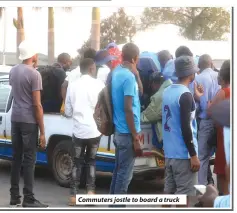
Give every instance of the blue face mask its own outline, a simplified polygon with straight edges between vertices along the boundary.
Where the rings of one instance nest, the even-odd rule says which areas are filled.
[[[230,162],[230,128],[226,127],[225,126],[223,130],[224,136],[224,146],[225,150],[226,162],[229,166]]]

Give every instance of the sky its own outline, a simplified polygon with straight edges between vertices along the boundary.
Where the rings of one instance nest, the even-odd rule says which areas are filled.
[[[62,10],[62,8],[55,8],[55,56],[63,52],[67,52],[74,57],[77,55],[77,51],[88,38],[90,34],[91,24],[91,7],[74,7],[70,13]],[[133,39],[136,44],[139,44],[140,49],[148,49],[151,51],[158,51],[158,49],[172,49],[177,48],[180,44],[184,44],[188,41],[179,35],[179,28],[173,25],[161,25],[137,34]],[[32,7],[23,7],[24,17],[25,34],[26,38],[34,41],[39,52],[47,55],[47,36],[48,12],[47,8],[43,8],[39,11],[32,10]],[[16,7],[7,7],[7,14],[6,47],[6,52],[16,52],[16,30],[12,22],[13,18],[16,18]],[[144,8],[142,7],[126,7],[125,10],[128,15],[137,17],[140,16]],[[101,19],[106,18],[119,8],[114,7],[101,7]],[[2,38],[4,34],[4,24],[2,19],[0,26],[0,37]],[[222,54],[229,54],[231,47],[229,44],[225,51],[222,51]],[[0,52],[3,48],[3,41],[1,38],[0,43]],[[193,46],[199,46],[200,49],[200,44]],[[201,50],[196,50],[200,52]]]
[[[55,54],[57,55],[62,52],[68,52],[73,56],[77,55],[76,50],[82,46],[83,42],[87,40],[90,34],[91,24],[91,7],[74,7],[70,13],[63,11],[62,8],[55,8]],[[26,39],[36,40],[38,44],[38,48],[41,53],[47,54],[47,31],[48,17],[47,8],[43,8],[39,11],[35,11],[30,7],[23,7],[25,32]],[[7,20],[6,51],[13,52],[16,50],[16,30],[12,23],[13,18],[16,18],[17,13],[15,7],[7,7]],[[101,19],[105,18],[112,14],[113,12],[117,11],[117,7],[101,7]],[[137,16],[141,14],[144,8],[140,7],[131,7],[126,9],[126,14],[133,16]],[[0,37],[3,37],[4,23],[3,25],[3,19],[0,24]],[[4,49],[3,48],[3,41],[0,45],[0,50]]]

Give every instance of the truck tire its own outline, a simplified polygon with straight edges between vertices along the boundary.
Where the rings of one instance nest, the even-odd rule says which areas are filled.
[[[72,159],[71,154],[72,142],[69,140],[65,140],[60,142],[55,146],[55,147],[52,154],[52,171],[55,179],[58,184],[63,187],[67,187],[67,189],[70,185],[70,177],[72,169]]]
[[[58,184],[63,187],[69,188],[70,186],[70,181],[73,163],[71,150],[72,148],[72,144],[71,140],[65,140],[60,142],[56,145],[56,146],[53,151],[52,158],[52,171],[55,179]],[[85,170],[84,166],[83,165],[81,176],[80,187],[81,188],[85,186],[86,179]]]

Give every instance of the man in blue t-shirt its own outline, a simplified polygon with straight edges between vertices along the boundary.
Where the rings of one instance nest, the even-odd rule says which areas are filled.
[[[139,93],[142,94],[142,84],[139,75],[139,73],[136,68],[136,65],[138,61],[139,54],[139,50],[137,46],[132,43],[128,43],[123,47],[122,52],[122,64],[115,68],[112,74],[112,92],[113,114],[113,119],[115,127],[114,141],[115,149],[115,168],[113,174],[111,186],[110,190],[110,194],[126,194],[129,185],[133,175],[133,168],[136,156],[140,156],[142,153],[138,135],[141,130],[140,123],[140,108]]]
[[[158,58],[162,69],[162,73],[166,80],[170,79],[171,80],[175,83],[177,81],[177,77],[175,75],[175,67],[173,58],[169,51],[165,50],[163,50],[158,53]]]
[[[169,194],[185,194],[188,196],[194,196],[195,194],[194,186],[197,182],[197,172],[201,166],[197,154],[197,127],[195,117],[195,104],[194,99],[187,86],[195,79],[195,74],[198,70],[192,57],[186,56],[181,56],[175,60],[175,65],[176,75],[178,78],[178,82],[168,87],[163,94],[162,115],[163,139],[165,158],[165,192]],[[194,95],[200,96],[203,94],[199,91]]]

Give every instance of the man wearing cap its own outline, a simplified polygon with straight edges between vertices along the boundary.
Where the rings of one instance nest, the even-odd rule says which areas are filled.
[[[111,62],[112,68],[112,70],[122,63],[122,54],[117,45],[115,45],[117,44],[113,42],[109,44],[108,44],[107,48],[106,48],[110,55],[117,57],[115,58],[116,59]]]
[[[218,82],[218,73],[212,70],[212,58],[208,55],[202,55],[199,59],[199,64],[200,74],[196,76],[195,80],[198,84],[203,86],[204,90],[204,96],[200,97],[199,103],[200,108],[199,110],[198,119],[200,120],[199,124],[198,137],[198,148],[199,146],[198,155],[201,163],[200,168],[198,175],[198,180],[199,184],[203,185],[207,185],[208,166],[209,164],[210,154],[213,148],[208,145],[208,141],[212,136],[214,128],[214,124],[212,119],[207,115],[208,102],[213,100],[213,99],[217,93],[221,88]]]
[[[11,182],[10,195],[11,193],[10,205],[20,205],[21,203],[19,185],[21,166],[23,166],[24,176],[24,186],[23,190],[24,198],[22,205],[24,207],[48,207],[34,198],[33,190],[34,178],[34,171],[38,140],[38,128],[40,131],[40,146],[44,149],[46,144],[44,128],[43,113],[41,102],[41,96],[40,92],[42,89],[42,82],[40,73],[35,68],[37,65],[37,52],[33,49],[33,45],[27,41],[23,41],[19,47],[20,54],[19,58],[23,62],[15,66],[10,70],[9,81],[12,88],[13,102],[11,120],[11,131],[12,143],[13,157],[11,171]]]
[[[163,94],[162,115],[163,139],[165,158],[165,186],[164,191],[168,194],[185,194],[188,196],[194,196],[195,194],[194,186],[197,182],[197,171],[199,170],[200,164],[197,154],[197,127],[195,119],[195,104],[194,99],[187,86],[195,79],[195,74],[198,70],[192,57],[186,56],[181,56],[175,60],[175,65],[176,75],[178,78],[177,84],[173,84],[166,89]],[[203,94],[196,92],[198,97]]]
[[[116,59],[116,57],[109,54],[110,53],[106,50],[101,50],[97,52],[95,56],[95,62],[97,67],[99,68],[97,74],[97,78],[100,79],[107,84],[108,78],[111,78],[111,74],[110,74],[113,69],[113,66],[112,61]]]

